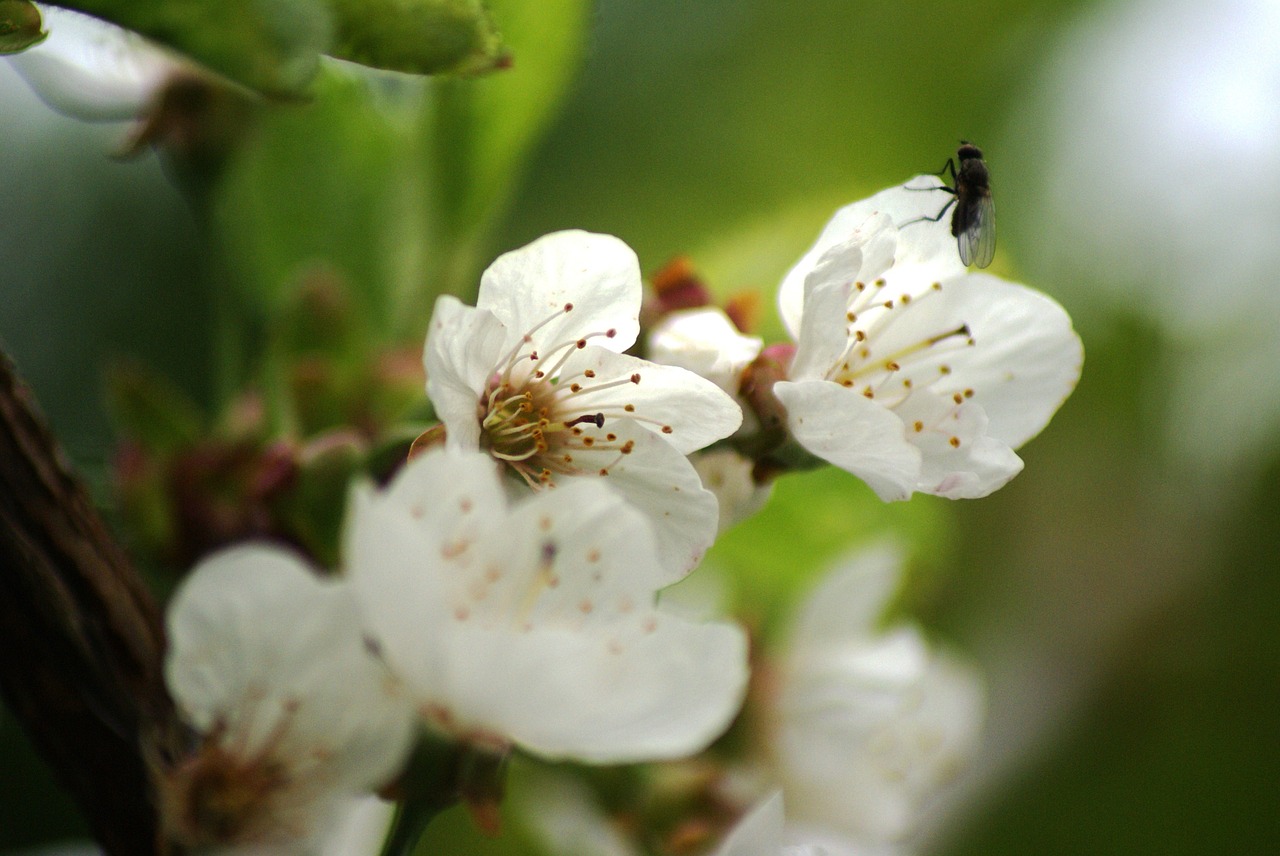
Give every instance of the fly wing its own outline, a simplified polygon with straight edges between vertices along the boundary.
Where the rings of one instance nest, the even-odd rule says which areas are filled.
[[[995,248],[995,223],[994,204],[990,193],[983,193],[957,207],[953,224],[953,232],[956,236],[960,257],[963,264],[986,268],[993,260]]]

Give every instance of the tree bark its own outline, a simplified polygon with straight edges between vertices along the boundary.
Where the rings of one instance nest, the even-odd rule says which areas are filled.
[[[158,818],[148,768],[165,757],[164,736],[173,732],[174,713],[162,679],[163,629],[159,608],[94,507],[82,482],[72,474],[55,440],[6,356],[0,353],[0,689],[11,712],[20,720],[36,747],[81,808],[106,854],[124,856],[156,853],[159,847]]]

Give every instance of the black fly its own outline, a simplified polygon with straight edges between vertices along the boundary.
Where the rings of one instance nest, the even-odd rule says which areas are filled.
[[[922,217],[910,222],[928,221],[937,222],[954,206],[951,223],[951,232],[956,239],[961,261],[966,265],[974,265],[981,268],[987,267],[993,259],[995,247],[995,218],[988,173],[981,149],[963,140],[954,159],[949,158],[939,175],[949,172],[954,186],[944,185],[933,189],[946,191],[954,196],[934,217]]]

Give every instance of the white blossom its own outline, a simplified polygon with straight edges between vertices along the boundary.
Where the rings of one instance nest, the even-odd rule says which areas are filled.
[[[1023,467],[1014,450],[1038,433],[1073,389],[1082,365],[1082,347],[1064,310],[1053,300],[1029,288],[984,273],[966,274],[946,224],[912,221],[941,207],[940,194],[903,187],[890,189],[839,211],[808,253],[784,279],[779,296],[781,312],[798,343],[789,378],[774,385],[774,392],[787,410],[790,433],[806,450],[864,479],[883,500],[905,499],[917,491],[953,498],[981,497],[1001,487]],[[910,187],[937,187],[934,179]]]
[[[139,118],[165,80],[175,71],[183,67],[182,61],[140,36],[96,18],[67,9],[41,5],[40,10],[49,34],[44,41],[24,51],[5,58],[49,107],[74,118],[101,121],[123,121]]]
[[[167,614],[170,646],[165,668],[167,682],[182,715],[200,738],[196,753],[165,773],[161,789],[166,829],[187,846],[223,848],[235,854],[321,854],[331,836],[343,841],[376,837],[358,834],[359,817],[370,811],[357,799],[388,782],[403,762],[412,736],[413,712],[383,663],[371,653],[348,584],[319,578],[293,553],[264,544],[228,548],[201,563],[178,591]]]
[[[864,848],[829,833],[794,828],[789,825],[784,811],[783,796],[780,791],[775,791],[761,801],[742,818],[712,856],[891,856],[893,851],[880,848]]]
[[[738,395],[743,373],[749,364],[759,356],[764,342],[758,337],[743,335],[723,311],[713,307],[670,312],[649,334],[647,355],[655,362],[687,369],[713,382],[742,405]],[[722,532],[762,509],[772,491],[772,481],[759,485],[752,476],[755,462],[731,449],[716,447],[691,454],[690,458],[702,481],[703,486],[716,496],[719,512],[718,532]]]
[[[716,496],[719,513],[718,531],[723,532],[761,510],[772,494],[773,480],[759,484],[753,476],[755,462],[733,450],[718,448],[694,453],[690,459],[699,475],[705,488]]]
[[[640,271],[634,252],[615,237],[575,231],[553,233],[498,258],[483,275],[475,308],[447,295],[438,299],[424,349],[428,392],[454,449],[483,449],[534,489],[566,484],[577,476],[603,477],[652,521],[669,582],[695,566],[714,537],[717,515],[714,496],[703,489],[686,455],[734,432],[742,414],[731,398],[711,383],[684,369],[659,365],[620,353],[636,342],[641,295]]]
[[[647,352],[650,359],[657,363],[685,368],[713,382],[727,393],[736,397],[743,370],[760,354],[763,343],[761,338],[740,333],[730,318],[719,308],[706,307],[673,312],[667,315],[649,334]]]
[[[410,461],[384,492],[365,487],[354,494],[348,537],[351,576],[369,626],[390,664],[408,685],[422,717],[439,732],[499,751],[513,745],[547,758],[603,763],[681,757],[703,748],[724,730],[740,705],[747,674],[744,633],[731,624],[694,622],[658,609],[654,596],[670,575],[658,562],[652,532],[644,517],[598,479],[581,479],[509,504],[494,463],[481,453],[436,448]]]
[[[834,831],[867,846],[887,844],[914,832],[921,812],[974,749],[983,717],[984,695],[976,675],[963,663],[931,650],[919,631],[908,624],[877,630],[877,621],[896,585],[901,557],[893,547],[882,546],[860,553],[825,579],[801,606],[772,698],[770,751],[773,771],[784,791],[791,821]]]

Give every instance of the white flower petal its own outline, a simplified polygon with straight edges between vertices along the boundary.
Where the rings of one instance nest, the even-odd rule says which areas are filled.
[[[947,360],[952,370],[946,382],[949,390],[975,389],[974,401],[982,406],[989,421],[986,433],[1015,449],[1039,433],[1077,384],[1083,361],[1083,347],[1065,310],[1051,298],[1032,289],[982,272],[945,282],[936,302],[927,299],[909,307],[913,325],[943,329],[958,320],[967,324],[976,345]]]
[[[872,621],[897,576],[894,548],[881,545],[856,555],[819,586],[802,607],[780,675],[774,711],[776,726],[771,747],[775,768],[783,783],[791,820],[841,832],[871,846],[897,839],[912,832],[925,806],[975,746],[983,711],[983,693],[976,675],[968,667],[931,651],[923,636],[912,626],[900,626],[880,633]],[[837,617],[844,603],[854,615],[842,632]],[[868,597],[856,590],[865,581],[873,591]]]
[[[655,592],[671,575],[657,560],[650,524],[601,480],[583,479],[531,496],[512,510],[489,509],[488,527],[440,542],[398,497],[389,493],[356,495],[350,561],[353,584],[386,657],[411,688],[420,709],[434,726],[464,738],[501,745],[513,742],[539,754],[596,762],[675,757],[697,751],[721,732],[737,710],[746,681],[745,638],[738,628],[724,624],[695,624],[654,611]],[[439,450],[410,462],[405,469],[436,469],[435,460],[461,454]],[[487,463],[477,469],[496,479]]]
[[[740,628],[724,623],[692,624],[673,616],[654,614],[652,632],[619,633],[616,638],[549,627],[527,631],[462,627],[448,637],[457,663],[467,665],[453,672],[448,694],[450,715],[480,731],[505,735],[529,751],[549,759],[572,759],[589,763],[624,763],[684,757],[702,749],[722,733],[738,710],[745,687],[746,639]]]
[[[808,308],[801,321],[796,352],[792,361],[789,376],[794,381],[825,380],[830,369],[841,360],[849,344],[848,323],[846,319],[847,307],[854,285],[850,282],[830,282],[810,290],[807,302]]]
[[[335,807],[329,827],[322,835],[316,851],[317,856],[378,856],[382,851],[383,844],[396,812],[396,804],[371,795],[346,799]]]
[[[775,791],[761,802],[741,819],[715,852],[714,856],[782,856],[783,830],[785,822],[782,791]]]
[[[361,488],[352,494],[344,544],[348,565],[348,575],[367,626],[398,676],[419,696],[419,687],[436,685],[448,670],[447,655],[442,641],[452,602],[442,541],[433,539],[427,527],[402,506],[397,513],[385,513],[389,504],[369,488]]]
[[[647,357],[653,362],[687,369],[713,382],[730,395],[737,394],[742,371],[759,355],[763,344],[760,338],[741,334],[725,313],[718,308],[709,307],[670,313],[649,334]]]
[[[436,302],[424,349],[424,365],[427,377],[426,389],[438,416],[446,427],[450,444],[460,448],[476,448],[480,435],[478,409],[481,397],[508,344],[511,334],[493,314],[485,310],[467,306],[451,295],[442,295]]]
[[[793,648],[827,645],[856,633],[872,634],[879,619],[900,581],[903,551],[897,544],[885,542],[860,550],[856,556],[827,574],[807,597],[796,617],[790,643]]]
[[[613,236],[573,230],[548,234],[521,248],[502,255],[483,273],[476,306],[490,311],[510,330],[522,335],[552,319],[538,330],[537,341],[571,341],[588,334],[616,330],[614,337],[593,339],[593,343],[621,352],[633,345],[639,332],[638,317],[642,296],[641,275],[636,255],[624,242]],[[566,313],[563,308],[571,303],[574,310]]]
[[[814,244],[784,278],[779,291],[779,307],[784,323],[793,336],[798,336],[804,308],[806,279],[831,248],[849,241],[864,227],[881,229],[871,217],[882,213],[898,228],[893,232],[897,237],[893,267],[884,272],[886,279],[925,282],[940,281],[963,273],[966,268],[960,263],[954,237],[950,233],[949,216],[937,222],[922,221],[918,218],[935,216],[952,196],[939,191],[922,191],[907,189],[911,187],[939,187],[943,184],[934,177],[918,176],[906,185],[889,188],[867,199],[856,202],[837,211]],[[880,250],[867,263],[868,280],[881,276]],[[859,271],[850,271],[851,278],[862,277],[861,264]]]
[[[275,547],[255,545],[226,549],[202,562],[178,590],[168,612],[170,647],[165,666],[166,680],[185,720],[245,769],[269,764],[283,772],[280,783],[234,822],[252,840],[291,842],[286,848],[303,848],[324,830],[334,805],[346,797],[384,785],[404,761],[412,734],[412,711],[385,667],[369,650],[352,593],[344,582],[319,579],[295,555]],[[178,801],[217,798],[195,789],[183,795],[183,765],[169,785]],[[186,764],[217,763],[218,755],[202,751]],[[195,830],[192,835],[224,834],[222,830]]]
[[[578,453],[577,460],[584,468],[591,469],[592,461],[599,462],[595,470],[608,469],[607,484],[648,518],[653,528],[660,563],[666,570],[665,583],[675,582],[695,567],[712,544],[718,529],[719,511],[716,496],[706,489],[689,459],[652,432],[620,420],[612,425],[619,435],[635,440],[631,453],[624,455],[603,451]]]
[[[179,61],[143,38],[99,19],[58,7],[41,5],[40,10],[49,35],[43,42],[23,52],[6,58],[39,96],[52,108],[71,117],[92,121],[124,121],[138,118],[166,78],[180,66]]]
[[[688,454],[734,433],[743,421],[741,409],[730,396],[714,383],[686,369],[657,363],[589,346],[575,352],[565,363],[561,375],[579,378],[587,370],[596,374],[592,380],[579,380],[585,390],[597,390],[574,396],[570,407],[574,412],[589,413],[595,410],[635,412],[638,423],[658,434],[681,454]],[[612,430],[607,419],[603,430]]]
[[[917,487],[922,465],[922,452],[905,438],[906,429],[901,419],[890,410],[877,404],[854,390],[824,380],[775,383],[774,393],[788,410],[788,426],[794,438],[810,452],[861,478],[885,501],[907,499]]]
[[[417,531],[425,534],[432,543],[441,544],[466,538],[475,538],[506,510],[506,499],[498,475],[498,466],[489,455],[474,451],[451,450],[446,454],[425,454],[423,463],[403,466],[383,492],[386,501],[400,504],[416,522]],[[361,489],[365,502],[373,496],[372,488],[366,486]]]
[[[723,532],[762,509],[772,494],[773,482],[758,484],[753,477],[755,462],[730,449],[718,448],[693,454],[690,460],[702,481],[703,486],[716,496],[719,513],[718,532]]]
[[[987,416],[982,408],[973,402],[955,403],[954,399],[944,399],[929,391],[914,393],[894,410],[902,420],[922,429],[908,433],[909,440],[922,451],[922,465],[915,490],[952,499],[982,498],[1002,487],[1023,469],[1023,462],[1004,442],[989,436]]]

